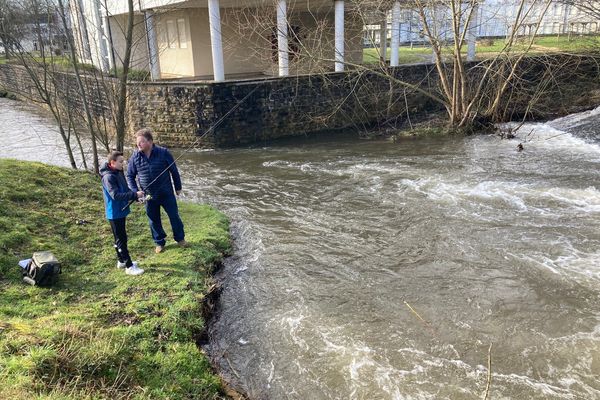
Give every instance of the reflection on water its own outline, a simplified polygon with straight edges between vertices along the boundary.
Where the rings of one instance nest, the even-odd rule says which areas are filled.
[[[2,146],[0,153],[0,158],[11,158],[32,161],[39,161],[49,164],[67,167],[71,166],[64,141],[60,134],[59,128],[49,112],[25,102],[9,100],[5,98],[0,98],[0,142]],[[66,132],[78,168],[83,168],[81,153],[74,134]],[[82,135],[81,141],[84,153],[89,167],[93,166],[91,145],[91,141]],[[101,160],[104,156],[104,147],[97,145]],[[80,132],[86,132],[85,128],[80,128]]]
[[[223,285],[220,317],[211,328],[212,340],[207,350],[234,385],[258,399],[481,399],[486,389],[489,345],[493,343],[490,399],[600,399],[600,232],[600,147],[597,143],[599,111],[541,124],[529,124],[519,129],[517,142],[490,136],[438,139],[409,139],[396,143],[339,137],[286,142],[273,147],[184,153],[180,161],[186,199],[211,203],[226,211],[233,221],[235,252],[218,276]],[[6,137],[7,123],[0,125],[0,134]],[[523,153],[515,151],[518,142],[525,144]],[[578,135],[577,126],[585,126],[583,135]]]

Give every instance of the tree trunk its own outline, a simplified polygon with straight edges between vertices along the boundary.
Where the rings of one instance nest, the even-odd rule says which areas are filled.
[[[74,40],[72,34],[67,34],[67,39],[74,69],[76,78],[82,99],[83,106],[85,111],[88,128],[91,135],[93,158],[94,172],[98,174],[99,172],[99,167],[98,154],[96,142],[95,130],[94,130],[92,117],[85,88],[83,82],[79,69],[77,56],[76,56]],[[64,7],[63,0],[58,0],[61,17],[64,29],[68,32],[68,26]]]
[[[116,133],[117,137],[117,141],[116,146],[119,151],[123,151],[124,145],[126,126],[125,117],[127,101],[127,83],[130,64],[133,30],[134,17],[133,10],[133,0],[128,0],[128,20],[126,36],[126,40],[125,53],[123,61],[123,69],[122,74],[119,78],[119,93],[117,97]]]

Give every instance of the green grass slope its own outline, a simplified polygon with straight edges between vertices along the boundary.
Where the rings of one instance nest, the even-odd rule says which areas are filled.
[[[104,216],[100,179],[90,174],[36,163],[0,159],[0,399],[209,399],[222,397],[223,390],[219,378],[212,373],[208,360],[198,348],[196,341],[204,326],[201,302],[210,282],[210,270],[230,249],[227,217],[211,207],[180,202],[180,211],[186,227],[186,238],[192,247],[183,250],[168,242],[165,253],[156,256],[143,207],[134,204],[127,223],[130,253],[147,272],[134,278],[117,269],[110,227]],[[22,282],[18,260],[30,257],[33,251],[51,250],[63,264],[63,272],[57,284],[49,288],[30,287]]]

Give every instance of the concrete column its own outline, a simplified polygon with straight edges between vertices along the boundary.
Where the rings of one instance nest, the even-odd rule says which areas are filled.
[[[387,17],[384,17],[384,18],[381,23],[380,28],[380,54],[383,61],[387,60]]]
[[[400,11],[401,13],[400,5],[400,1],[396,0],[393,5],[392,13],[391,42],[391,47],[390,66],[399,66],[399,55],[400,33]]]
[[[224,75],[223,53],[222,46],[219,0],[208,0],[209,23],[210,27],[211,47],[213,66],[214,81],[220,82],[225,80]]]
[[[479,27],[478,20],[478,7],[477,3],[473,7],[472,15],[470,23],[468,27],[467,38],[467,61],[474,61],[476,53],[476,46],[477,32]]]
[[[157,43],[155,26],[154,21],[154,12],[152,9],[144,10],[144,16],[147,35],[146,34],[148,49],[149,65],[151,76],[152,81],[154,81],[161,78],[160,77],[159,52]]]
[[[108,56],[109,69],[112,70],[116,67],[115,59],[114,50],[112,42],[112,34],[110,24],[110,20],[108,15],[102,16],[103,22],[104,30],[106,37],[105,36],[106,41],[106,45]]]
[[[565,3],[564,5],[563,24],[563,32],[561,33],[565,34],[569,32],[568,26],[569,22],[570,6],[570,5]]]
[[[279,0],[277,6],[277,31],[278,53],[279,76],[289,76],[289,58],[287,20],[287,5],[286,0]]]
[[[344,0],[335,0],[334,4],[335,6],[335,71],[338,72],[344,71]]]
[[[77,18],[79,22],[78,26],[78,30],[80,37],[82,48],[82,52],[81,56],[84,60],[89,61],[91,60],[91,52],[89,40],[87,23],[85,17],[83,5],[81,0],[78,0],[75,6],[76,8]]]
[[[95,39],[98,46],[99,54],[97,54],[99,65],[101,69],[105,73],[109,71],[109,63],[108,58],[107,47],[105,39],[105,34],[102,22],[99,0],[93,0],[92,5],[92,13],[95,26]]]

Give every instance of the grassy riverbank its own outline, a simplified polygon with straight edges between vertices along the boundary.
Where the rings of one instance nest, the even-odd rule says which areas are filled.
[[[155,255],[143,207],[135,205],[127,221],[131,255],[147,272],[139,277],[132,277],[117,269],[110,228],[104,217],[100,180],[92,174],[34,163],[0,160],[0,347],[0,399],[121,399],[125,398],[150,399],[219,398],[223,392],[219,378],[212,373],[208,360],[198,348],[196,342],[204,326],[201,314],[203,296],[210,284],[210,270],[230,248],[227,218],[209,206],[180,203],[182,217],[186,226],[186,237],[192,248],[181,249],[169,243],[164,253]],[[17,262],[40,250],[51,250],[64,265],[58,284],[50,288],[31,287],[22,283]]]

